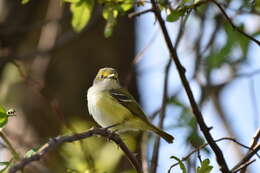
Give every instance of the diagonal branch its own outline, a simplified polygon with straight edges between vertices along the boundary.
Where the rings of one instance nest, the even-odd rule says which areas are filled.
[[[19,170],[21,170],[32,162],[40,160],[40,159],[50,151],[56,148],[60,145],[67,142],[73,142],[81,140],[90,137],[98,135],[102,136],[106,138],[115,142],[121,149],[125,154],[130,161],[133,166],[137,171],[137,173],[142,173],[142,171],[140,163],[139,163],[134,155],[128,148],[117,134],[111,132],[106,128],[96,128],[77,134],[61,136],[56,137],[51,139],[45,144],[40,148],[38,152],[30,157],[26,158],[24,158],[19,162],[11,167],[8,171],[8,173],[14,173],[18,171]]]
[[[165,73],[163,89],[163,94],[162,105],[159,112],[160,112],[159,128],[163,129],[163,124],[164,122],[166,109],[168,97],[168,85],[170,69],[172,62],[172,60],[170,56],[166,66],[165,67]],[[152,159],[151,164],[152,162],[151,169],[151,173],[155,173],[157,168],[159,153],[160,143],[160,139],[158,136],[155,142],[153,152]],[[186,19],[182,18],[175,44],[175,49],[177,49],[180,41],[185,29],[185,25],[188,17],[188,15],[184,18]]]
[[[216,0],[212,0],[212,1],[220,10],[230,24],[234,30],[238,31],[240,33],[246,37],[254,42],[259,46],[260,46],[260,41],[258,40],[246,33],[235,25],[225,11],[222,7]]]
[[[214,141],[217,143],[223,141],[231,141],[244,148],[249,149],[249,151],[255,152],[253,151],[255,150],[239,142],[234,138],[227,137],[223,137],[221,138],[220,138]],[[206,143],[198,147],[186,155],[187,156],[182,157],[181,161],[187,161],[191,156],[192,155],[197,152],[198,152],[203,149],[209,145],[210,144]],[[171,166],[170,167],[168,171],[168,173],[170,173],[172,168],[178,165],[180,163],[176,163]],[[256,154],[259,158],[259,154],[258,156],[256,152]],[[247,161],[246,163],[248,163]]]
[[[250,149],[253,149],[257,144],[259,140],[260,136],[260,128],[258,128],[255,135],[254,136],[250,146]],[[247,168],[247,165],[245,166],[243,168],[242,167],[240,172],[243,173],[245,173]],[[249,154],[250,150],[247,150],[249,151],[245,154]]]
[[[208,128],[205,122],[198,106],[196,102],[191,89],[188,81],[185,74],[185,69],[182,65],[177,54],[176,50],[173,45],[170,38],[169,34],[164,21],[162,17],[156,0],[151,0],[154,9],[154,13],[159,22],[167,45],[169,50],[177,69],[183,85],[186,92],[193,111],[194,115],[196,118],[201,130],[210,146],[214,152],[216,156],[216,159],[219,165],[222,172],[225,173],[230,173],[230,171],[224,157],[222,152],[218,145],[215,142],[213,138],[210,133],[210,128]]]
[[[259,144],[255,146],[255,148],[246,154],[242,160],[234,166],[231,170],[233,172],[239,168],[250,160],[253,156],[257,154],[257,153],[260,149],[260,144]]]

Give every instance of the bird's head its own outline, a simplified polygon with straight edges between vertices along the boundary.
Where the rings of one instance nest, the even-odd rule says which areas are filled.
[[[120,87],[119,81],[118,79],[118,75],[117,71],[113,68],[104,67],[106,68],[101,68],[98,72],[95,78],[94,82],[95,86],[96,84],[101,85],[107,89],[111,89]]]

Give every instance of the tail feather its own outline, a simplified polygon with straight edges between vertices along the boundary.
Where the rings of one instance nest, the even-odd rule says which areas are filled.
[[[173,143],[174,137],[171,135],[156,127],[154,127],[152,131],[153,131],[158,135],[168,142],[169,143]]]

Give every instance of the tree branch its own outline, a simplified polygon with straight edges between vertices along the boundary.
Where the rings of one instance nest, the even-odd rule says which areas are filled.
[[[138,173],[142,173],[141,165],[140,164],[134,155],[128,148],[117,134],[111,132],[106,128],[95,128],[84,132],[76,134],[70,135],[60,136],[53,138],[52,138],[37,151],[37,153],[28,158],[24,158],[19,162],[11,167],[8,171],[8,173],[14,173],[22,169],[29,164],[34,161],[38,161],[39,160],[50,151],[56,148],[61,144],[68,142],[72,142],[81,140],[90,137],[98,135],[102,136],[106,138],[115,142],[121,149],[125,154],[133,166],[137,171]]]
[[[246,163],[256,154],[257,154],[257,153],[260,149],[260,144],[256,145],[256,147],[245,155],[243,159],[242,157],[242,160],[235,165],[231,170],[233,172]]]
[[[159,113],[160,111],[160,115],[159,128],[163,129],[163,121],[164,123],[166,109],[168,97],[168,85],[170,69],[172,63],[172,59],[170,56],[166,66],[165,67],[165,72],[163,94],[162,104]],[[161,138],[157,137],[155,142],[154,147],[152,158],[151,173],[155,173],[157,168],[159,153],[160,143],[160,139]],[[179,44],[185,29],[185,25],[188,17],[188,14],[185,18],[184,20],[182,17],[181,23],[179,27],[178,33],[175,44],[175,48],[176,50]]]
[[[258,40],[246,33],[235,25],[225,11],[222,7],[216,0],[212,0],[212,1],[220,10],[230,24],[234,30],[238,31],[240,33],[246,37],[254,42],[259,46],[260,46],[260,41]]]
[[[242,171],[242,169],[246,168],[246,167],[256,161],[256,159],[249,161],[240,166],[239,168],[233,171],[233,173],[237,173],[236,172]]]
[[[7,147],[12,154],[15,160],[19,160],[20,158],[19,154],[15,149],[7,137],[4,133],[4,132],[1,131],[1,128],[0,131],[0,136],[5,143]]]
[[[226,141],[231,141],[241,146],[242,147],[243,147],[250,150],[250,151],[254,151],[253,149],[237,141],[236,139],[228,137],[222,137],[224,138],[220,138],[214,141],[217,143],[218,142],[228,140]],[[192,151],[180,160],[183,161],[187,161],[190,157],[190,156],[204,148],[210,144],[208,143],[206,143],[202,145]],[[168,173],[170,173],[172,168],[178,165],[180,163],[175,163],[177,164],[174,164],[169,168]],[[259,158],[259,155],[258,156]]]
[[[210,133],[210,128],[208,128],[199,109],[192,92],[188,81],[185,74],[185,69],[182,65],[180,61],[175,48],[174,48],[172,43],[167,29],[164,20],[163,20],[156,0],[151,0],[154,9],[154,13],[159,22],[167,45],[169,50],[177,69],[183,85],[187,94],[190,103],[194,114],[196,118],[201,130],[209,144],[216,156],[216,159],[219,165],[222,172],[225,173],[229,173],[230,171],[221,150],[215,142],[213,138]]]
[[[148,9],[141,11],[136,11],[129,14],[128,15],[129,18],[137,17],[144,14],[151,12],[153,12],[153,9],[151,8],[149,9]]]
[[[254,136],[250,146],[250,149],[253,149],[257,144],[259,140],[260,136],[260,128],[258,128],[255,135]],[[242,167],[240,172],[243,173],[247,172],[246,171],[247,165],[243,167]],[[248,150],[247,154],[251,151],[249,150]]]

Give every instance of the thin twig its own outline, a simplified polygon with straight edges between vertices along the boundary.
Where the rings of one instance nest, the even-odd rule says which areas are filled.
[[[136,11],[129,14],[128,15],[129,19],[130,18],[136,17],[142,15],[146,13],[153,12],[153,11],[152,7],[151,9],[147,9],[142,11]]]
[[[153,7],[155,10],[154,14],[158,20],[160,25],[167,45],[171,55],[174,61],[180,77],[186,92],[193,111],[201,130],[209,144],[216,156],[216,159],[220,167],[220,170],[224,173],[229,173],[230,171],[224,157],[222,152],[218,145],[215,142],[213,138],[210,133],[210,128],[208,128],[203,118],[203,116],[196,102],[193,94],[188,81],[185,74],[185,69],[182,65],[180,61],[175,48],[174,48],[172,43],[167,29],[164,21],[161,15],[161,13],[156,0],[151,0]]]
[[[232,172],[238,168],[242,165],[246,163],[256,154],[257,154],[257,153],[260,149],[260,142],[257,146],[256,144],[256,147],[245,155],[244,158],[240,159],[242,160],[238,162],[231,170]]]
[[[145,46],[145,47],[140,50],[134,58],[131,65],[128,73],[123,84],[124,87],[127,88],[132,79],[134,71],[134,67],[141,59],[147,50],[151,47],[158,35],[158,31],[156,30],[148,42]]]
[[[10,152],[11,152],[15,160],[19,160],[20,158],[19,154],[18,153],[12,145],[10,141],[9,141],[7,137],[4,133],[4,132],[0,130],[0,137],[2,138]]]
[[[260,46],[260,41],[258,40],[246,33],[234,24],[233,22],[227,14],[223,8],[216,0],[212,0],[212,1],[220,10],[230,24],[234,30],[238,31],[240,33],[249,39],[253,41],[259,46]]]
[[[45,144],[40,148],[38,152],[30,157],[26,158],[24,158],[19,162],[11,167],[8,171],[8,173],[14,173],[22,169],[29,164],[34,161],[38,161],[39,160],[50,151],[56,148],[60,145],[64,143],[77,141],[90,137],[98,135],[102,136],[115,142],[121,149],[125,154],[137,171],[138,173],[142,173],[141,165],[140,164],[134,155],[127,147],[120,137],[116,134],[111,132],[106,128],[96,128],[80,133],[71,135],[59,136],[51,139]]]
[[[258,128],[252,140],[250,147],[250,149],[253,149],[257,144],[259,140],[260,136],[260,128]],[[247,166],[244,166],[241,170],[241,172],[239,173],[245,173],[246,171]],[[250,150],[246,153],[247,155],[250,151]]]
[[[251,148],[237,141],[236,139],[228,137],[225,137],[215,140],[216,144],[218,142],[228,140],[226,141],[231,141],[247,149],[248,149],[253,152],[254,150]],[[210,144],[208,143],[206,143],[202,145],[192,151],[180,160],[183,161],[187,161],[190,157],[190,156],[204,148]],[[175,164],[174,164],[169,168],[168,173],[170,173],[171,169],[179,164],[177,163]],[[259,158],[259,155],[258,156]]]
[[[163,124],[165,117],[166,107],[167,103],[168,87],[169,72],[172,61],[170,57],[169,60],[165,68],[165,73],[163,93],[162,105],[160,111],[160,117],[159,124],[159,128],[163,129]],[[157,137],[154,145],[153,154],[151,164],[151,173],[156,173],[158,161],[159,153],[160,143],[160,139],[161,138]]]
[[[168,97],[168,85],[170,68],[172,63],[172,60],[170,56],[169,59],[165,68],[165,73],[163,93],[162,105],[160,109],[160,115],[159,128],[163,128],[163,121],[164,123],[166,109]],[[161,138],[157,137],[154,146],[153,154],[152,158],[151,173],[155,173],[157,168],[159,153],[160,143],[160,139]],[[179,29],[175,44],[175,48],[176,50],[178,46],[182,36],[184,32],[185,26],[188,16],[188,14],[185,18],[184,20],[183,17],[179,28]]]
[[[243,170],[242,169],[246,168],[246,167],[256,161],[256,159],[252,159],[254,160],[249,161],[242,165],[237,169],[232,172],[234,173],[238,172]]]

